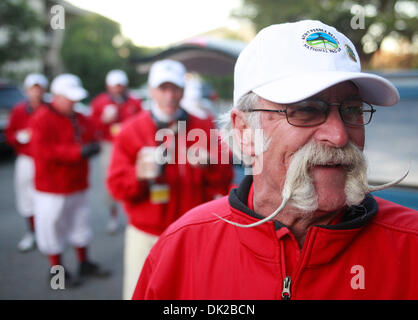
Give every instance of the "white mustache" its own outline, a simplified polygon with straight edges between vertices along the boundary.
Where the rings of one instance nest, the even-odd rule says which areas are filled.
[[[345,149],[331,149],[327,146],[328,151],[321,154],[318,152],[304,152],[301,157],[305,158],[305,162],[310,166],[315,165],[320,165],[339,164],[347,166],[349,168],[358,165],[362,160],[355,153],[348,149],[356,148],[358,150],[356,146],[352,145]],[[231,221],[221,217],[215,213],[211,213],[223,221],[238,227],[245,228],[254,227],[265,223],[275,218],[284,208],[288,202],[288,201],[292,199],[292,183],[288,184],[287,178],[282,193],[282,201],[279,207],[271,214],[263,219],[251,224],[242,224]],[[366,194],[374,191],[378,191],[386,189],[398,184],[406,178],[409,173],[410,165],[405,173],[399,178],[385,184],[376,186],[371,186],[369,184]],[[317,146],[321,149],[323,146]]]
[[[397,179],[382,185],[374,186],[369,186],[369,192],[371,192],[383,190],[389,188],[398,184],[406,178],[409,173],[410,169],[410,165],[409,167],[404,174],[404,175]]]

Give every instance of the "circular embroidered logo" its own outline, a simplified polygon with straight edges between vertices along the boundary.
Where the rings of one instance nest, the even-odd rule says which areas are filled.
[[[304,41],[304,47],[312,51],[318,52],[335,53],[341,51],[340,45],[336,37],[330,32],[326,30],[320,28],[317,28],[306,31],[302,36],[302,40]]]
[[[317,48],[329,49],[334,50],[338,48],[338,44],[336,40],[331,36],[323,32],[318,32],[311,34],[307,37],[306,41],[308,45],[312,47]]]
[[[350,58],[355,62],[357,62],[357,60],[354,52],[351,48],[351,47],[346,44],[345,46],[346,50],[347,53]]]

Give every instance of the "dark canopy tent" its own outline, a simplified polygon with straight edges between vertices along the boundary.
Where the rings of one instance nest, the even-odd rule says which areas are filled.
[[[147,57],[133,58],[132,61],[139,73],[144,74],[148,72],[151,66],[155,61],[163,59],[172,59],[182,62],[185,66],[188,72],[198,72],[196,73],[217,76],[221,76],[233,74],[234,65],[239,54],[246,44],[240,41],[230,40],[216,39],[198,38],[169,48],[155,55]]]

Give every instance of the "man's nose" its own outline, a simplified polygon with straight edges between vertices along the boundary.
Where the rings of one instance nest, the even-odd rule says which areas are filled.
[[[165,91],[166,97],[170,100],[171,100],[175,97],[176,93],[174,89],[168,88],[170,89],[168,89]]]
[[[347,144],[349,139],[346,126],[341,117],[337,107],[331,107],[327,118],[325,122],[319,126],[315,136],[317,140],[327,144],[333,147],[343,147]]]

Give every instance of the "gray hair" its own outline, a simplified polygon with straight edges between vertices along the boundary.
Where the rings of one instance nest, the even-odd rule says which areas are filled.
[[[240,143],[235,140],[234,129],[231,120],[231,112],[234,108],[241,111],[248,111],[254,109],[259,102],[259,96],[252,92],[250,92],[242,97],[238,102],[232,109],[221,115],[218,119],[218,123],[221,131],[222,141],[227,144],[229,148],[233,153],[234,156],[240,160],[247,166],[251,166],[252,162],[251,156],[243,153],[241,149]],[[255,137],[255,130],[259,129],[262,130],[261,126],[260,113],[256,112],[246,112],[246,119],[249,125],[253,131]],[[262,144],[262,149],[258,152],[263,152],[267,150],[269,141],[263,135]],[[257,147],[256,149],[256,155],[257,153]]]

